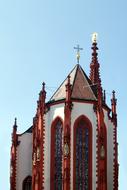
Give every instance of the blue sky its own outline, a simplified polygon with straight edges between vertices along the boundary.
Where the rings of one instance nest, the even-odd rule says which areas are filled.
[[[98,33],[99,59],[101,67],[101,75],[103,87],[107,93],[107,102],[110,104],[111,93],[113,89],[116,91],[118,102],[117,110],[118,112],[118,131],[119,153],[120,172],[119,179],[120,190],[125,189],[127,176],[127,153],[126,149],[127,145],[126,137],[127,131],[127,123],[126,119],[127,113],[127,90],[126,88],[127,76],[126,72],[127,68],[126,60],[127,50],[127,24],[126,20],[127,16],[127,10],[126,12],[127,2],[124,0],[69,0],[10,0],[0,0],[0,86],[1,90],[0,95],[0,122],[1,126],[0,145],[1,154],[0,159],[0,166],[1,170],[0,175],[0,188],[3,190],[9,190],[9,176],[10,154],[11,137],[12,127],[14,121],[14,117],[18,117],[18,131],[22,132],[31,126],[33,117],[36,110],[36,102],[38,98],[38,94],[41,89],[41,83],[45,80],[47,87],[47,99],[51,96],[53,92],[65,78],[70,71],[76,64],[75,53],[73,48],[77,43],[85,49],[81,53],[81,57],[80,64],[89,76],[89,65],[91,58],[91,34],[96,31]]]

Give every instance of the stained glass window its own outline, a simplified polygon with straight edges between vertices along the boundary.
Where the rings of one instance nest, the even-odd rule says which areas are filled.
[[[32,190],[32,178],[33,177],[29,176],[26,178],[25,179],[23,183],[23,190]]]
[[[54,146],[55,146],[54,149],[55,147],[54,163],[55,172],[54,176],[55,174],[54,179],[54,190],[62,190],[62,125],[61,121],[58,121],[55,126],[55,134],[54,138],[55,136],[54,141],[55,141]]]
[[[76,175],[75,178],[76,182],[75,180],[76,185],[75,186],[76,190],[89,190],[89,129],[87,125],[84,120],[80,120],[80,121],[77,126],[75,131],[76,149],[76,154],[75,152],[76,160],[75,158],[76,163],[75,168],[76,173],[74,174]]]

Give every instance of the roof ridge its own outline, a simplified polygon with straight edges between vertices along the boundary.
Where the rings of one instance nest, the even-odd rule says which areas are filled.
[[[73,82],[71,94],[73,92],[74,84],[75,84],[75,80],[77,75],[78,69],[80,65],[79,64],[75,65],[77,66],[75,76]]]

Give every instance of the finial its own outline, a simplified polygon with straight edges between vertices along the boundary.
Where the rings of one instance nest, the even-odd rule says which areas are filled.
[[[112,94],[111,104],[112,106],[112,116],[115,120],[116,118],[116,108],[117,100],[115,96],[115,91],[113,89]]]
[[[42,91],[45,91],[45,82],[43,82],[42,85]]]
[[[98,49],[96,41],[97,43],[97,33],[93,33],[92,38],[92,43],[93,41],[92,45],[91,50],[92,48],[92,58],[90,66],[90,79],[92,83],[96,85],[97,83],[97,92],[99,88],[100,92],[99,93],[101,94],[99,95],[101,99],[102,98],[103,98],[102,94],[103,96],[101,84],[100,69],[100,65],[98,61],[98,53],[97,51]]]
[[[17,118],[15,118],[14,121],[13,130],[16,130],[17,132]]]
[[[92,35],[92,42],[95,43],[97,42],[98,33],[94,32]]]
[[[112,92],[112,99],[111,100],[112,104],[115,104],[116,106],[117,101],[114,89]]]
[[[80,52],[77,52],[77,56],[76,54],[77,59],[77,63],[79,63],[80,57]]]
[[[17,118],[15,118],[14,122],[14,126],[17,126]]]
[[[79,65],[80,55],[80,50],[82,50],[84,49],[79,47],[81,46],[77,45],[78,46],[73,48],[77,50],[76,59],[77,57],[77,62]]]
[[[68,75],[68,84],[70,84],[70,75]]]
[[[112,94],[112,98],[115,99],[115,91],[113,89]]]
[[[104,104],[106,101],[106,91],[104,89],[103,94],[104,92],[103,98]]]

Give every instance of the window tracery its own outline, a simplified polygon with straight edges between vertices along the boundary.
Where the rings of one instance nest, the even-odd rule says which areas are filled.
[[[32,190],[32,178],[33,177],[29,176],[25,178],[23,182],[23,190]]]
[[[52,186],[53,190],[62,190],[62,130],[63,128],[61,120],[58,119],[57,122],[55,122],[54,126],[51,127],[53,127],[52,136],[52,145],[51,145],[53,150],[52,153],[51,157],[51,161],[53,165],[52,167],[53,169],[52,168],[52,173],[51,173],[53,181],[52,182],[53,188]]]
[[[75,174],[74,180],[75,178],[74,184],[75,190],[90,190],[91,188],[90,181],[91,163],[91,156],[90,158],[91,152],[91,127],[85,120],[83,117],[81,117],[76,124],[74,131],[74,139],[75,143],[74,152],[74,172],[75,170],[74,176]]]

